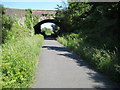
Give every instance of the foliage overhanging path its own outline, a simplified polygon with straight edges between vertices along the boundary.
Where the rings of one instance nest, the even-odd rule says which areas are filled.
[[[37,72],[35,78],[35,82],[32,87],[35,88],[112,88],[117,87],[114,83],[110,81],[105,77],[94,71],[87,66],[84,62],[84,61],[79,58],[74,54],[72,53],[66,48],[58,42],[54,40],[48,39],[47,38],[44,42],[43,49],[42,47],[42,52],[38,65]]]

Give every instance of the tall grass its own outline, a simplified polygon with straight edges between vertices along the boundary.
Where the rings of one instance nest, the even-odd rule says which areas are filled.
[[[30,86],[32,80],[32,76],[33,77],[36,64],[37,56],[39,55],[41,46],[42,46],[43,36],[39,35],[34,35],[36,36],[24,38],[20,39],[17,41],[13,43],[7,43],[2,45],[2,87],[5,88],[26,88]]]

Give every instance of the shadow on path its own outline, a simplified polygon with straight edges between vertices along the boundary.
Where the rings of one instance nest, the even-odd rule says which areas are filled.
[[[72,59],[76,64],[77,62],[77,66],[79,66],[81,68],[85,68],[85,73],[86,71],[87,75],[89,78],[91,80],[95,83],[102,83],[105,87],[102,88],[106,88],[119,88],[117,84],[112,82],[113,81],[110,81],[107,77],[103,76],[99,73],[96,73],[93,69],[92,71],[90,66],[89,66],[81,59],[75,54],[70,51],[70,50],[63,46],[58,47],[60,46],[45,46],[47,45],[43,46],[42,48],[47,48],[45,49],[52,50],[62,52],[66,52],[63,54],[58,54],[59,56],[63,56],[69,58],[70,58],[70,61]],[[101,88],[101,84],[100,86],[98,85],[93,87],[96,88]],[[113,89],[109,89],[111,90]]]
[[[70,51],[65,48],[66,47],[62,47],[50,46],[44,46],[41,48],[48,48],[46,49],[50,50],[63,51]]]

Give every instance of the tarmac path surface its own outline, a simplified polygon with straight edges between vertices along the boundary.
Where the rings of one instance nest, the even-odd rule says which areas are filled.
[[[42,52],[39,60],[36,73],[34,85],[33,83],[32,88],[116,88],[117,86],[116,84],[109,80],[108,79],[108,78],[100,74],[93,70],[81,59],[80,58],[65,47],[63,45],[56,41],[51,39],[46,39],[42,48]]]

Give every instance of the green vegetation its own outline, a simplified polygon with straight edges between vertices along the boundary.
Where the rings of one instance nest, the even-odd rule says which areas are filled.
[[[119,19],[120,7],[119,3],[96,3],[76,2],[70,2],[68,7],[61,9],[58,8],[58,10],[56,14],[56,20],[58,20],[65,24],[64,28],[65,27],[62,35],[57,38],[57,40],[63,44],[68,47],[75,52],[82,58],[85,60],[92,66],[97,70],[105,74],[111,78],[112,79],[120,83],[120,78],[119,80],[120,72],[120,41],[119,34],[120,36],[119,25],[120,21]]]
[[[32,14],[32,10],[30,9],[26,9],[25,22],[26,27],[30,29],[34,28],[33,27]]]
[[[32,14],[32,10],[30,9],[26,9],[25,20],[26,21],[24,21],[27,28],[32,29],[33,29],[33,26],[39,22],[39,20],[38,16],[36,16]]]
[[[5,88],[26,88],[30,86],[35,69],[37,57],[40,53],[40,48],[42,45],[43,37],[39,35],[36,35],[32,37],[24,38],[20,39],[14,43],[7,43],[2,45],[2,87]]]
[[[54,33],[50,28],[48,28],[44,27],[44,29],[43,27],[41,31],[45,33],[45,35],[50,35]]]
[[[7,34],[11,29],[13,22],[12,18],[10,17],[6,17],[5,10],[5,8],[1,5],[0,4],[0,9],[2,13],[0,14],[0,18],[1,20],[0,21],[2,22],[2,26],[0,30],[2,30],[0,32],[3,32],[1,33],[2,39],[2,43],[4,43],[7,36]]]
[[[6,33],[2,32],[4,36],[3,37],[3,39],[4,43],[13,42],[13,41],[17,41],[17,39],[21,38],[30,37],[28,36],[33,36],[34,33],[33,30],[28,29],[20,26],[16,23],[14,23],[13,25],[12,23],[12,28],[9,30],[3,29],[3,31],[6,30],[7,32]],[[4,34],[5,34],[6,35],[4,35]]]
[[[1,17],[3,21],[2,24],[2,44],[0,46],[0,53],[2,53],[2,55],[0,59],[2,59],[2,68],[0,74],[0,76],[2,71],[2,82],[1,80],[0,84],[2,84],[2,88],[28,88],[32,82],[33,76],[35,72],[35,68],[37,63],[37,57],[39,56],[40,52],[40,48],[42,47],[43,37],[42,35],[32,35],[34,34],[33,30],[27,29],[30,28],[31,28],[31,26],[27,28],[26,27],[22,27],[19,25],[18,25],[17,21],[12,21],[14,20],[10,17],[6,16],[4,7],[0,6],[0,10],[2,7],[2,13],[0,17],[1,20]],[[31,23],[26,21],[26,25],[31,25],[29,24]],[[25,20],[28,20],[28,17],[26,17],[27,19]]]
[[[51,25],[51,26],[53,30],[53,31],[56,35],[60,30],[60,27],[58,25],[54,24]]]
[[[39,17],[37,16],[33,16],[33,26],[37,24],[39,21]]]
[[[49,13],[42,13],[43,16],[53,16],[55,14]]]

